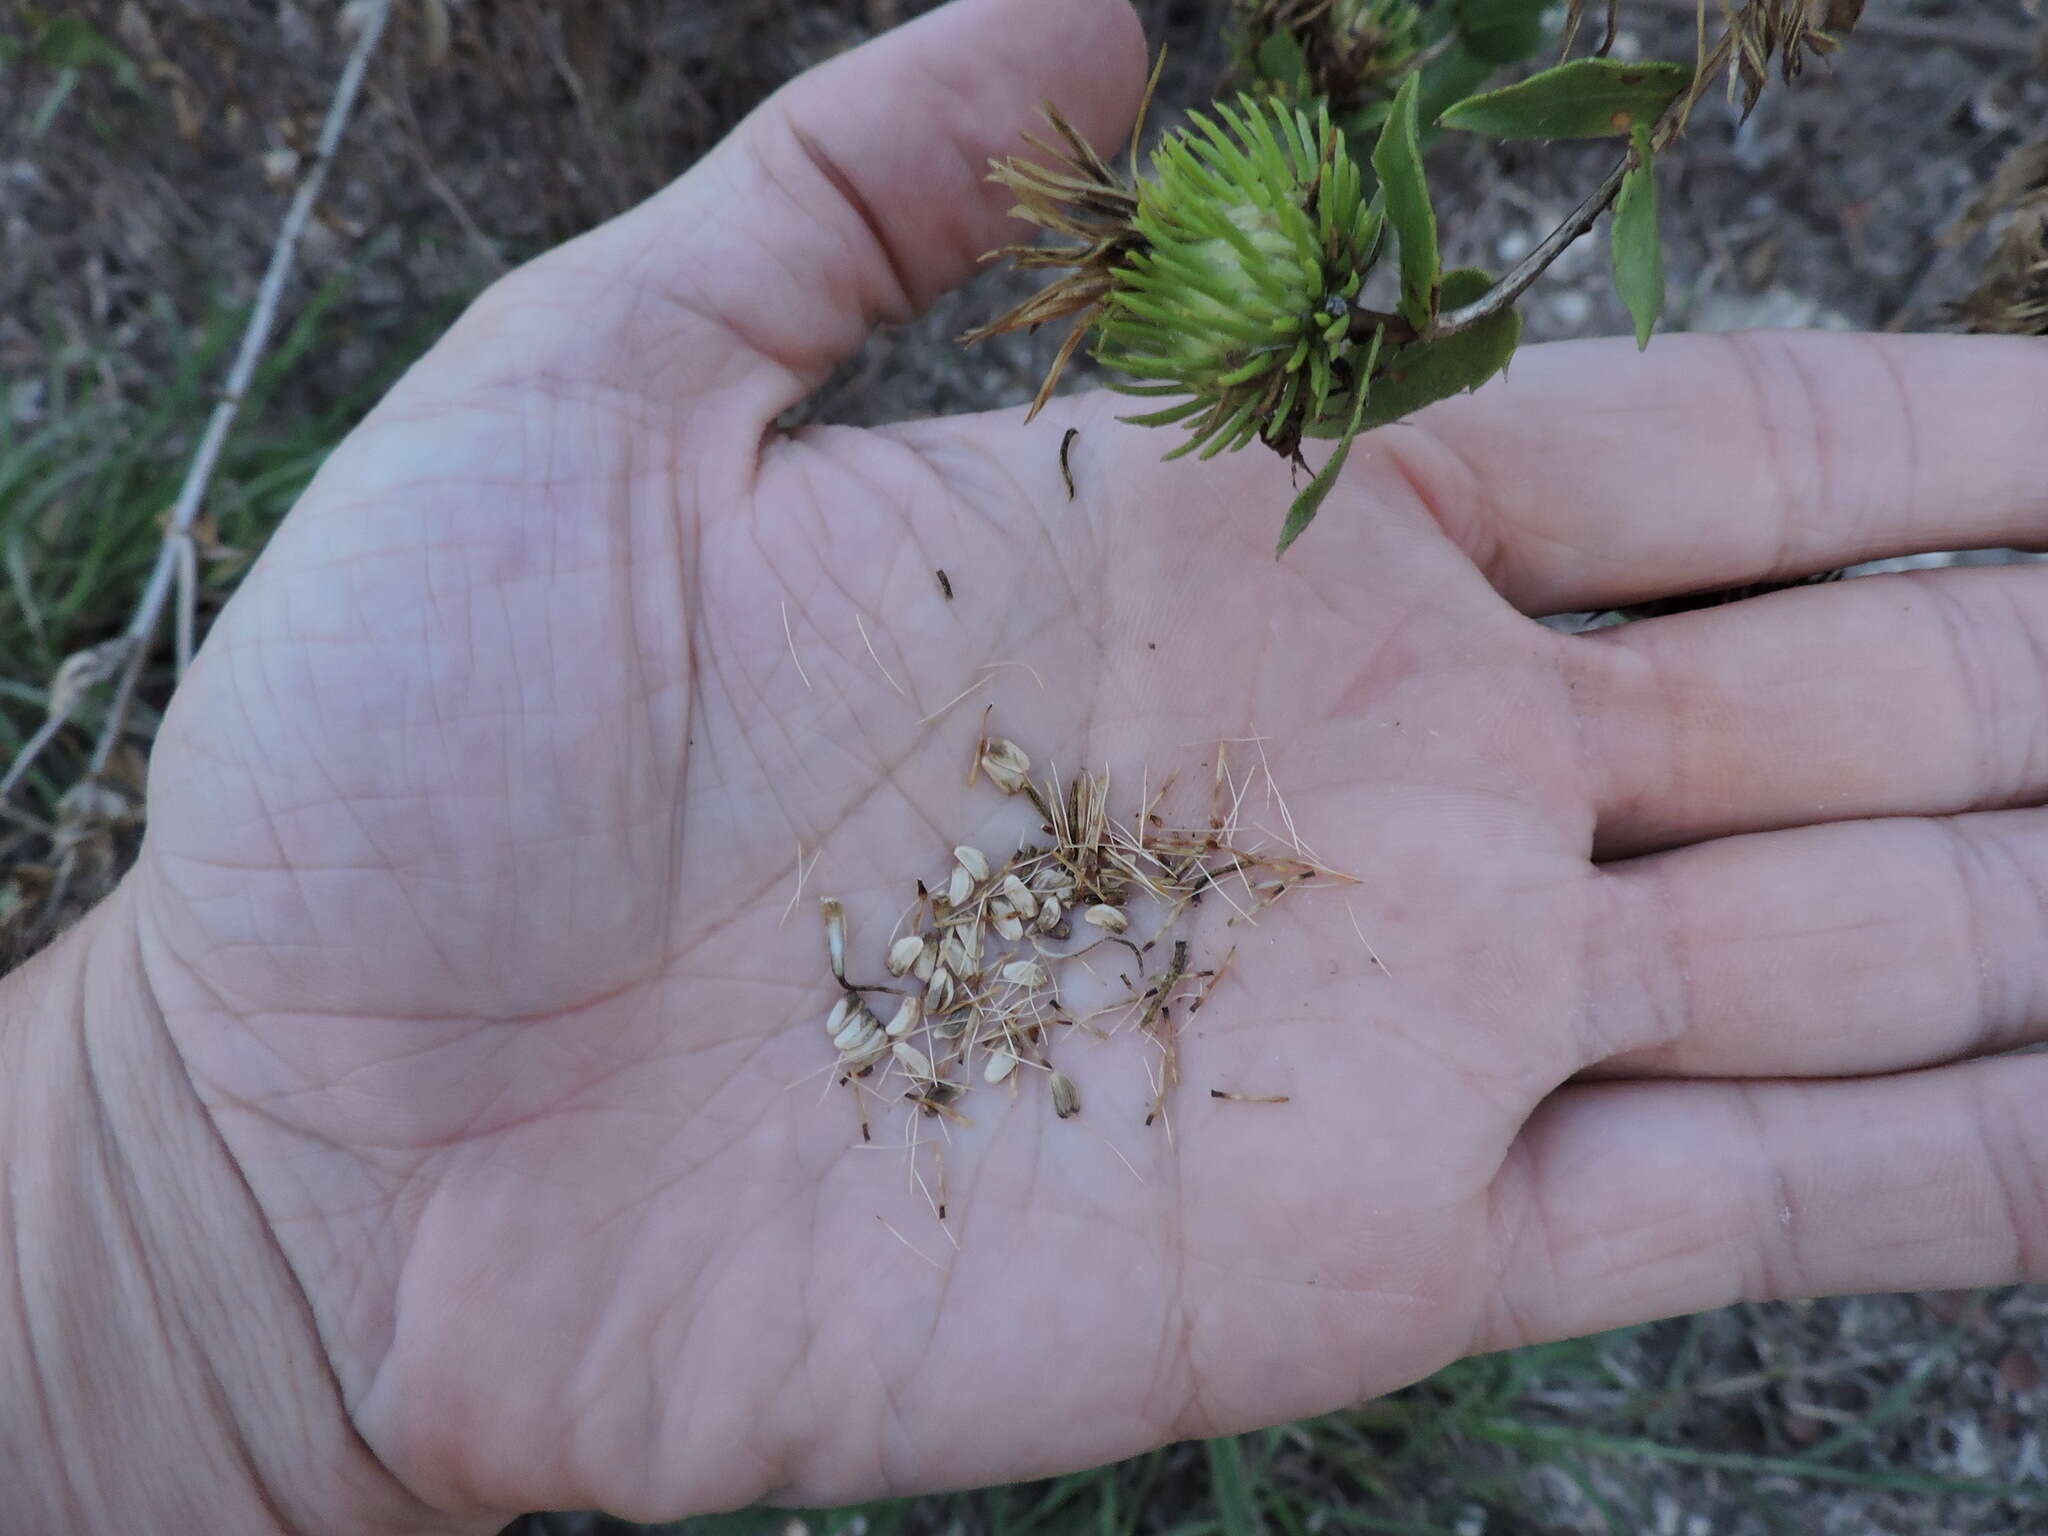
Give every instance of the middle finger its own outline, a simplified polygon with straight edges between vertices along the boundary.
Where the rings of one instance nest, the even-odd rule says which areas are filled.
[[[1563,649],[1597,814],[1596,854],[1608,858],[1743,832],[1882,816],[1947,814],[2037,803],[2048,795],[2048,568],[2029,566],[1900,573],[1805,589],[1569,638]]]

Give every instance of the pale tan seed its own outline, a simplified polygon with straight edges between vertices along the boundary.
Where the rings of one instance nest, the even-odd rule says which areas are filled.
[[[1003,981],[1030,989],[1042,988],[1049,984],[1050,979],[1046,968],[1037,961],[1019,960],[1005,963],[999,972]]]
[[[1033,890],[1041,894],[1054,894],[1064,900],[1069,897],[1074,887],[1074,876],[1063,866],[1057,863],[1050,863],[1036,871],[1029,882]]]
[[[1007,1051],[997,1050],[992,1052],[983,1072],[984,1081],[991,1084],[999,1083],[1008,1077],[1018,1064],[1015,1056]]]
[[[934,934],[926,934],[922,939],[920,952],[916,961],[912,968],[912,973],[919,981],[928,981],[937,963],[939,951],[939,942]]]
[[[852,1015],[848,1022],[834,1038],[834,1045],[842,1051],[848,1051],[871,1032],[879,1027],[875,1017],[863,1008]]]
[[[859,1042],[842,1052],[842,1063],[851,1069],[858,1070],[879,1060],[888,1053],[889,1043],[881,1029],[875,1029]]]
[[[936,1016],[950,1011],[954,1000],[955,985],[953,974],[942,966],[935,969],[927,986],[925,1005],[927,1011]]]
[[[1017,794],[1028,784],[1030,759],[1015,742],[1005,739],[985,744],[981,760],[981,768],[997,786],[1007,794]]]
[[[1105,904],[1096,904],[1089,907],[1083,915],[1084,921],[1093,926],[1111,933],[1122,933],[1128,929],[1129,921],[1124,912],[1117,907]]]
[[[968,845],[961,845],[954,850],[956,860],[961,868],[967,871],[972,880],[977,884],[986,881],[990,874],[990,867],[985,855],[978,849]]]
[[[931,1062],[923,1053],[906,1041],[898,1040],[890,1049],[900,1064],[915,1077],[929,1081],[934,1076]]]
[[[1020,878],[1013,874],[1005,875],[1001,888],[1003,896],[1019,917],[1027,921],[1035,917],[1038,906],[1037,898]]]
[[[843,1030],[859,1004],[859,998],[853,993],[843,993],[835,1004],[828,1017],[825,1028],[827,1035],[835,1038]]]
[[[965,906],[971,897],[975,881],[964,865],[956,864],[950,875],[947,890],[947,903],[955,909]]]
[[[1002,938],[1011,942],[1021,941],[1024,931],[1023,923],[1012,911],[991,912],[991,924]]]
[[[1060,901],[1053,897],[1047,897],[1040,905],[1037,917],[1034,922],[1035,929],[1040,933],[1049,933],[1059,926],[1063,913]]]
[[[1056,1116],[1061,1119],[1069,1118],[1078,1112],[1081,1106],[1077,1089],[1071,1080],[1059,1072],[1052,1072],[1050,1084],[1052,1103]]]
[[[889,974],[900,977],[912,968],[923,950],[924,942],[919,935],[907,935],[895,941],[889,952],[886,963]]]
[[[915,1030],[922,1020],[923,1012],[923,997],[914,995],[905,998],[885,1030],[892,1040],[900,1039]]]

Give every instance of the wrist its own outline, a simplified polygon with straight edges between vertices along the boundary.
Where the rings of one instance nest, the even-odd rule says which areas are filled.
[[[54,947],[0,983],[0,1271],[0,1352],[10,1376],[0,1401],[0,1501],[22,1529],[87,1532],[139,1529],[202,1529],[223,1533],[342,1530],[391,1532],[447,1529],[389,1478],[352,1429],[303,1294],[192,1087],[145,982],[126,885]]]

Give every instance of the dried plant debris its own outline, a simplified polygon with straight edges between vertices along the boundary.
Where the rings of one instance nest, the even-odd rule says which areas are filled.
[[[1958,245],[2003,222],[1977,287],[1956,306],[1955,318],[1971,332],[2020,335],[2048,335],[2048,140],[2014,150],[2000,166],[1987,190],[1944,238]]]
[[[917,884],[912,904],[879,954],[886,981],[869,984],[849,975],[847,917],[837,898],[821,899],[829,966],[840,993],[824,1020],[840,1080],[860,1097],[863,1138],[873,1137],[865,1095],[908,1102],[923,1116],[971,1125],[956,1104],[975,1087],[1043,1094],[1061,1121],[1080,1115],[1084,1098],[1072,1075],[1052,1065],[1055,1051],[1070,1068],[1071,1045],[1132,1029],[1153,1048],[1144,1124],[1160,1123],[1179,1078],[1176,1028],[1200,1009],[1230,968],[1234,947],[1212,966],[1200,967],[1182,930],[1192,910],[1212,893],[1233,911],[1229,923],[1249,921],[1295,888],[1349,882],[1302,848],[1268,771],[1264,776],[1290,840],[1240,829],[1240,814],[1255,771],[1232,775],[1226,743],[1218,745],[1209,816],[1199,827],[1172,826],[1160,812],[1170,783],[1143,790],[1128,821],[1113,814],[1110,776],[1085,770],[1066,779],[1031,776],[1031,758],[1013,741],[989,736],[985,725],[973,749],[968,780],[1029,801],[1040,817],[1036,836],[1004,856],[964,843],[951,850],[942,874]],[[1076,970],[1123,989],[1106,1004],[1081,1013],[1068,1004],[1063,985]]]

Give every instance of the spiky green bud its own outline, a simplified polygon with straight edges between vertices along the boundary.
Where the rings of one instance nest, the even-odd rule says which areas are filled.
[[[1095,323],[1097,359],[1131,378],[1126,393],[1184,397],[1164,409],[1131,419],[1145,425],[1183,423],[1190,438],[1176,453],[1200,451],[1204,457],[1261,439],[1282,452],[1293,453],[1305,429],[1327,418],[1331,399],[1354,384],[1365,338],[1352,335],[1352,302],[1377,253],[1383,220],[1364,194],[1362,175],[1327,113],[1241,95],[1235,105],[1218,104],[1213,116],[1197,113],[1153,153],[1150,177],[1138,185],[1134,244],[1119,266]]]

